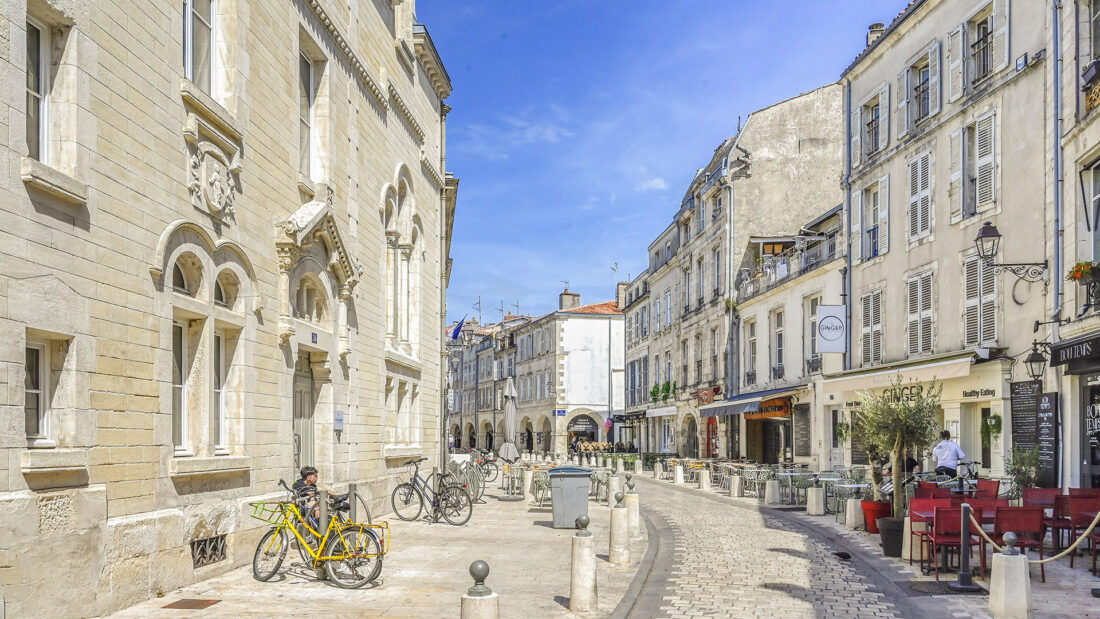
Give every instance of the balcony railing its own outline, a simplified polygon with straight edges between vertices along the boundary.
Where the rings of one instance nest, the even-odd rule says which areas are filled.
[[[820,356],[814,356],[806,360],[806,370],[807,374],[811,374],[820,373],[822,368],[822,360]]]
[[[724,159],[718,167],[707,174],[703,186],[702,191],[705,192],[722,178],[726,173],[728,165],[728,159]]]
[[[751,386],[756,384],[757,380],[757,376],[755,371],[747,371],[744,375],[744,384],[747,386]]]
[[[992,35],[986,27],[971,46],[974,71],[974,76],[971,82],[976,83],[991,74],[993,68],[992,61]]]
[[[697,360],[695,363],[695,384],[698,384],[702,382],[703,375],[702,374],[702,360]]]
[[[771,376],[772,380],[782,380],[784,377],[784,368],[783,364],[779,364],[772,367],[771,370]]]
[[[689,367],[687,364],[683,364],[682,366],[681,379],[680,384],[685,387],[688,383],[688,373]]]
[[[766,262],[738,285],[738,302],[743,302],[790,280],[805,274],[833,260],[841,255],[841,247],[835,232],[825,240],[808,248],[803,249],[793,248],[777,255],[767,257]]]

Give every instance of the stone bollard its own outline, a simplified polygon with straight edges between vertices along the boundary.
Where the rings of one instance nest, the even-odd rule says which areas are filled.
[[[825,488],[807,488],[807,506],[806,511],[807,515],[816,516],[820,516],[825,515]]]
[[[623,503],[624,494],[619,492],[614,495],[615,504],[611,511],[609,539],[609,563],[616,565],[624,565],[630,562],[629,551],[629,514]]]
[[[729,496],[734,497],[744,497],[744,478],[739,475],[730,477]]]
[[[640,457],[634,460],[633,467],[633,474],[641,474],[643,471],[643,464]]]
[[[592,468],[594,465],[593,461],[593,457],[591,454],[587,455],[586,461],[587,467]]]
[[[903,530],[902,559],[908,558],[912,554],[914,559],[925,560],[930,553],[926,545],[922,544],[918,544],[917,548],[911,548],[911,534],[914,526],[911,522],[910,517],[906,516],[904,519]],[[916,523],[917,531],[927,530],[927,523]]]
[[[768,480],[765,484],[765,488],[764,501],[765,505],[777,505],[781,503],[781,497],[779,481],[777,480]]]
[[[595,537],[586,529],[591,519],[586,515],[581,515],[576,520],[578,531],[572,538],[570,588],[569,609],[574,612],[593,612],[598,611],[598,592],[595,547]]]
[[[499,608],[499,597],[493,590],[484,583],[489,573],[489,567],[485,561],[477,560],[470,564],[469,571],[475,582],[461,598],[461,608],[460,615],[461,619],[499,619],[500,615]]]
[[[640,529],[641,527],[640,510],[640,496],[634,489],[636,484],[632,479],[632,474],[626,474],[626,482],[627,492],[624,498],[624,502],[628,511],[629,521],[629,535],[631,539],[641,539]]]
[[[710,473],[709,469],[704,468],[704,469],[698,471],[698,489],[703,490],[711,490],[711,480]]]
[[[683,485],[684,483],[683,467],[678,462],[673,469],[673,483],[677,485]]]
[[[572,458],[572,462],[574,465],[578,465],[580,464],[579,457],[576,455],[575,454]]]
[[[654,466],[652,470],[654,479],[659,479],[663,474],[663,462],[659,460],[654,463]]]
[[[610,497],[614,497],[615,493],[620,493],[624,491],[623,477],[613,473],[608,479],[608,489],[609,505],[610,503]]]
[[[524,471],[523,478],[523,486],[522,493],[524,501],[530,501],[534,499],[532,490],[533,482],[533,470],[528,469]]]
[[[1004,535],[1004,552],[992,554],[988,609],[991,615],[997,619],[1030,619],[1032,615],[1032,599],[1029,567],[1026,555],[1022,555],[1014,547],[1017,537],[1014,533],[1009,532]]]
[[[848,530],[854,530],[865,529],[864,522],[864,516],[861,503],[861,499],[855,498],[849,498],[845,504],[845,525]]]

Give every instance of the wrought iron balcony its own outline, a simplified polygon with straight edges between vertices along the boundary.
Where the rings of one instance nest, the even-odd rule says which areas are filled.
[[[744,384],[747,386],[751,386],[756,384],[757,380],[757,373],[754,371],[747,371],[744,375]]]
[[[739,277],[743,280],[737,286],[737,302],[743,302],[786,282],[810,272],[842,255],[842,248],[835,230],[829,234],[827,239],[806,248],[792,248],[780,254],[765,257],[762,263],[755,271]]]
[[[808,374],[820,373],[822,368],[822,358],[818,355],[816,355],[806,360],[806,370]]]
[[[784,368],[783,364],[779,364],[772,367],[771,370],[771,376],[772,380],[782,380],[784,377]]]

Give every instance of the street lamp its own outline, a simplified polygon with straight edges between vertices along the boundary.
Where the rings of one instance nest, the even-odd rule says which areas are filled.
[[[1002,236],[993,223],[987,221],[982,226],[974,242],[979,256],[986,266],[993,269],[995,273],[1007,271],[1026,281],[1035,282],[1045,280],[1047,275],[1047,262],[1035,263],[1013,263],[995,264],[994,261],[998,255]]]
[[[1024,361],[1027,368],[1028,375],[1035,381],[1041,380],[1047,363],[1047,359],[1039,349],[1039,343],[1033,343],[1033,348],[1031,352]]]

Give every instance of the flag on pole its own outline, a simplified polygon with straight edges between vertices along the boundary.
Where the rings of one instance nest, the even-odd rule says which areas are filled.
[[[451,340],[456,340],[459,338],[466,316],[464,316],[458,323],[454,329],[451,335]]]

